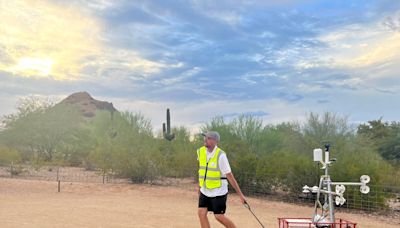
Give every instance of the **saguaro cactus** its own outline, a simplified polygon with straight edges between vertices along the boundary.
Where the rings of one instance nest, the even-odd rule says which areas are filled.
[[[163,135],[166,140],[170,141],[174,139],[175,138],[175,134],[173,133],[171,133],[170,120],[170,112],[168,108],[167,110],[167,124],[163,123]]]

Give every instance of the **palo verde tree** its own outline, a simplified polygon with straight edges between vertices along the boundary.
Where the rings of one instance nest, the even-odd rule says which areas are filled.
[[[77,130],[82,122],[81,116],[75,108],[61,105],[53,106],[44,102],[42,106],[38,105],[38,101],[34,99],[30,100],[24,100],[18,108],[19,111],[15,114],[10,115],[5,117],[6,128],[0,134],[1,141],[6,145],[19,151],[23,161],[30,161],[39,164],[42,162],[52,162],[55,156],[62,157],[57,155],[63,153],[62,149],[66,143],[74,143],[76,139],[80,138],[77,134]]]
[[[358,125],[358,130],[357,132],[359,136],[367,138],[371,142],[372,146],[376,148],[381,156],[387,160],[392,162],[392,163],[400,165],[400,122],[383,122],[381,117],[381,119],[369,121],[365,124]]]

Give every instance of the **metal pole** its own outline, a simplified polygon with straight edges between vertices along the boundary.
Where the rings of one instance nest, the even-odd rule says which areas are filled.
[[[261,226],[262,228],[266,228],[265,227],[254,213],[251,209],[249,204],[248,204],[246,201],[243,205],[251,212]]]
[[[329,148],[330,150],[330,146],[329,144],[325,144],[325,162],[326,166],[325,171],[325,178],[326,190],[327,188],[328,192],[331,192],[331,180],[329,174],[330,157],[330,153]],[[333,199],[332,194],[325,194],[325,203],[328,203],[329,210],[330,222],[333,223],[335,222],[334,211],[333,203]],[[328,197],[328,202],[326,200]]]
[[[60,184],[59,173],[59,169],[60,169],[58,166],[57,171],[57,177],[58,187],[58,191],[59,193],[61,189],[60,188]]]
[[[323,210],[320,202],[320,191],[318,191],[317,194],[314,207],[314,213],[312,219],[313,217],[313,221],[315,221],[315,218],[318,212],[318,206],[321,206],[322,211]],[[319,189],[321,189],[323,181],[323,179],[321,176],[319,184]]]
[[[334,210],[333,203],[333,199],[332,194],[329,194],[328,200],[329,198],[329,203],[330,217],[331,223],[334,223],[335,221]],[[327,183],[328,191],[331,192],[331,187],[330,183],[331,181],[329,175],[328,178]]]
[[[330,182],[331,185],[348,185],[359,186],[363,185],[363,183],[353,182]]]
[[[13,168],[13,160],[11,163],[10,172],[11,178],[13,178],[13,171],[14,173]]]

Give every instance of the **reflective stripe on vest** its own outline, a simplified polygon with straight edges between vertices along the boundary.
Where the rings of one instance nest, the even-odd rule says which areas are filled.
[[[217,188],[221,187],[222,184],[221,179],[227,179],[223,177],[221,177],[221,173],[219,167],[219,157],[225,152],[220,149],[217,146],[214,156],[210,158],[208,162],[207,161],[207,150],[205,146],[204,146],[200,148],[199,148],[197,152],[199,160],[199,184],[201,188],[204,184],[206,188],[211,189]]]

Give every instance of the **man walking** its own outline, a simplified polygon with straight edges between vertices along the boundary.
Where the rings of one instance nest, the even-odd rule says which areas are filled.
[[[197,153],[199,164],[199,184],[198,189],[199,195],[198,214],[202,228],[209,228],[210,226],[207,216],[207,211],[212,211],[217,220],[226,227],[231,228],[235,228],[234,223],[224,215],[226,210],[226,205],[228,190],[228,180],[239,196],[242,204],[246,202],[245,198],[236,180],[233,175],[225,152],[220,149],[217,144],[220,140],[219,132],[211,131],[203,134],[204,138],[204,146],[198,149]]]

